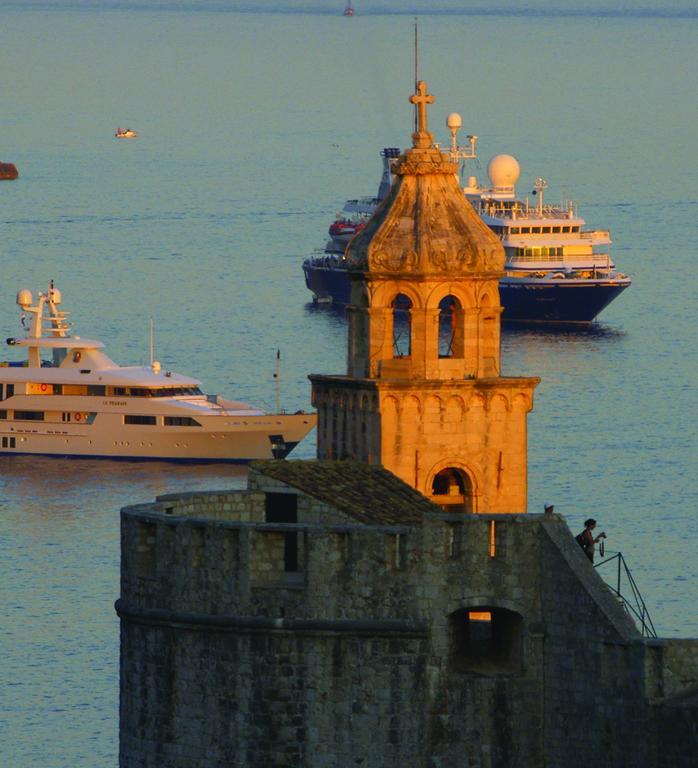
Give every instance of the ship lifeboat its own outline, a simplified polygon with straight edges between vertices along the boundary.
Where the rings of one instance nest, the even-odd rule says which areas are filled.
[[[352,236],[365,227],[365,222],[353,222],[349,220],[338,219],[329,226],[329,235],[334,237],[339,236]]]

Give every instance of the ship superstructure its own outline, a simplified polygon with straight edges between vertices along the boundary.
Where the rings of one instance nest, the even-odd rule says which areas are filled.
[[[516,184],[520,175],[519,163],[512,155],[493,156],[488,165],[489,186],[480,187],[476,177],[471,176],[463,191],[481,218],[501,239],[506,254],[505,273],[499,284],[504,319],[534,322],[591,322],[615,298],[632,283],[627,275],[617,271],[610,255],[611,236],[609,230],[589,230],[572,201],[565,201],[558,205],[543,202],[547,181],[540,177],[534,183],[532,193],[534,203],[516,198]]]

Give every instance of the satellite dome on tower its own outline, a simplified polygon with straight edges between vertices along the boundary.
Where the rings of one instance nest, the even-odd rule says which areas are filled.
[[[23,308],[30,307],[33,303],[33,297],[31,291],[27,289],[21,289],[17,294],[16,302],[19,306]]]
[[[462,128],[462,118],[460,114],[455,112],[449,114],[446,121],[448,129],[458,129]]]
[[[507,154],[500,154],[492,158],[488,165],[487,172],[491,183],[494,188],[509,187],[514,187],[520,176],[520,166],[515,157]]]

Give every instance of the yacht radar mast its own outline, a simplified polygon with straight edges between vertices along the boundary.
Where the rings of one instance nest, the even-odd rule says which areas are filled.
[[[452,162],[458,163],[462,160],[475,159],[476,155],[475,147],[478,137],[469,133],[466,137],[469,143],[469,147],[462,147],[458,145],[458,140],[457,135],[463,124],[461,115],[455,112],[449,114],[446,121],[447,127],[451,135],[451,142],[449,150],[450,158]],[[465,168],[461,167],[461,173]]]
[[[534,184],[534,189],[532,194],[538,195],[538,213],[541,217],[543,213],[543,191],[548,187],[548,183],[543,177],[538,177]]]
[[[38,292],[36,305],[33,305],[33,294],[27,289],[22,289],[17,294],[16,302],[24,312],[33,315],[27,338],[42,338],[43,332],[43,321],[47,320],[51,326],[46,333],[55,338],[65,338],[69,333],[69,324],[66,319],[70,313],[57,309],[62,301],[62,295],[59,289],[55,288],[52,280],[46,293]],[[48,316],[44,318],[44,307],[48,303]]]

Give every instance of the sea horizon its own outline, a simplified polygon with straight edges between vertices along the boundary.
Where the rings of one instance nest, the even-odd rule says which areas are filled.
[[[542,0],[539,5],[535,0],[524,7],[503,4],[495,7],[485,4],[464,8],[458,3],[445,2],[436,4],[375,2],[353,3],[356,16],[411,16],[430,17],[435,16],[561,18],[668,18],[698,18],[698,6],[690,0],[686,0],[684,5],[667,7],[660,3],[643,4],[636,7],[634,3],[619,7],[617,3],[591,3],[587,5],[575,3],[552,8]],[[0,7],[6,10],[56,10],[152,12],[225,13],[288,15],[341,16],[345,5],[341,2],[281,2],[261,0],[240,3],[211,0],[131,0],[1,0]]]

